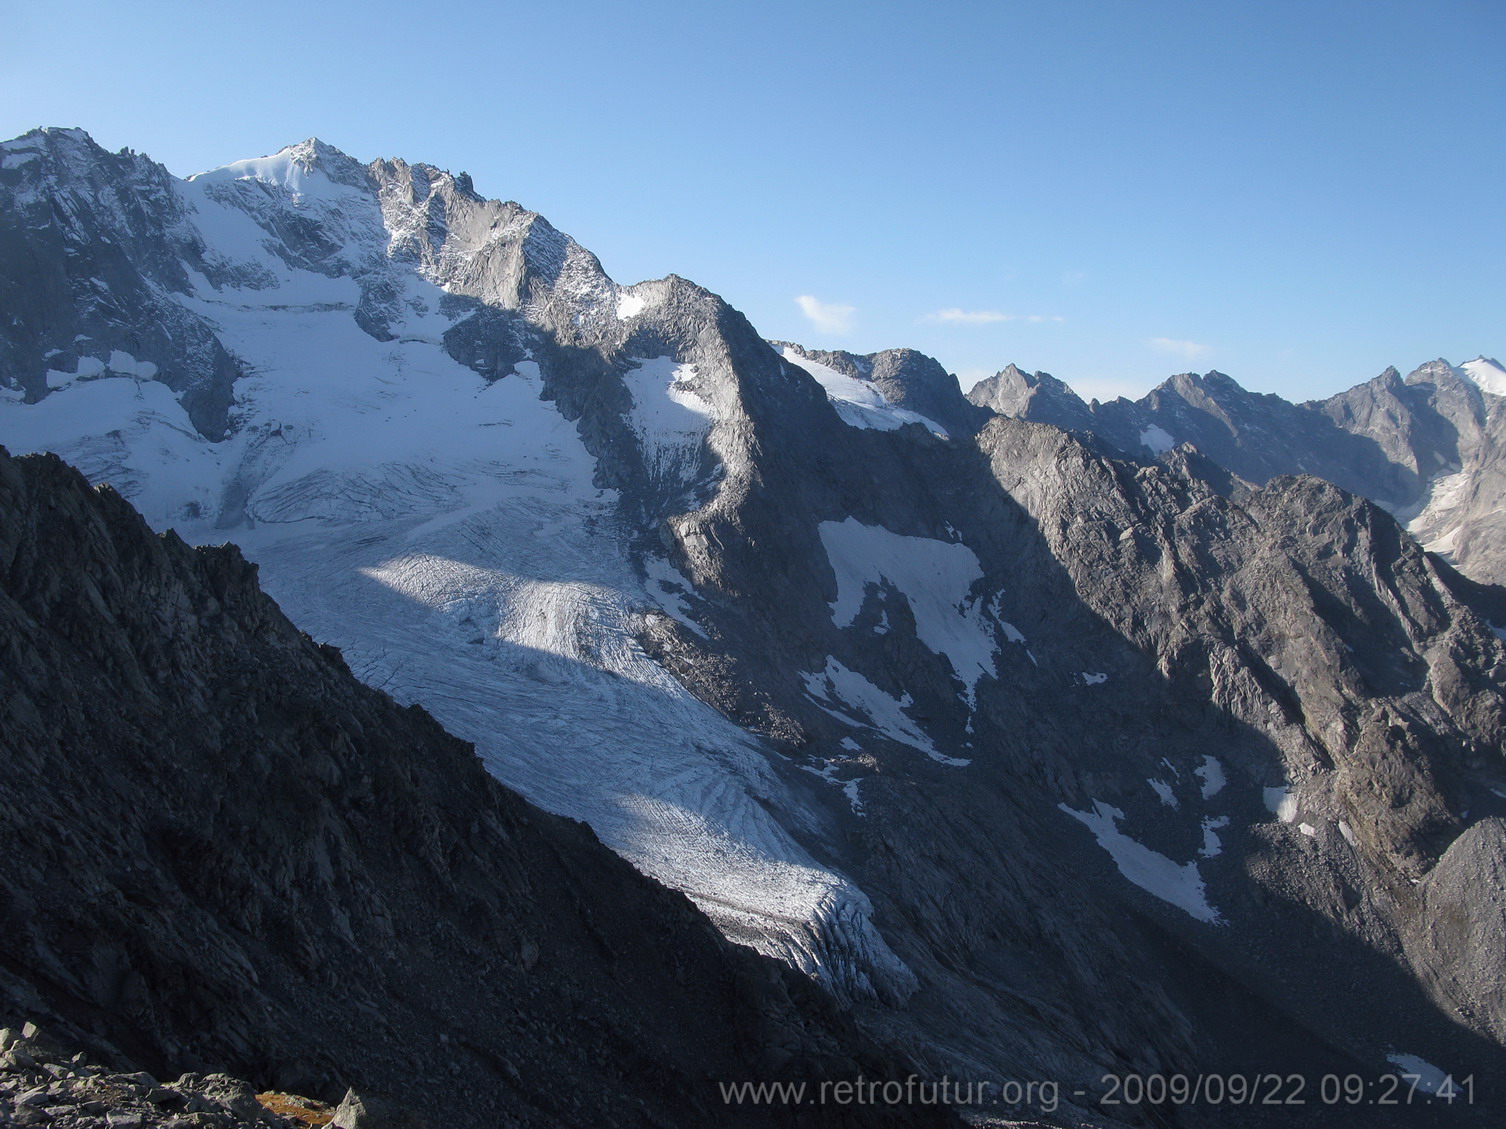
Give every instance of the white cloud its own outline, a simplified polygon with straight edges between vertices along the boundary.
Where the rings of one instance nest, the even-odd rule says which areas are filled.
[[[1195,360],[1210,355],[1213,350],[1209,346],[1194,342],[1163,337],[1147,339],[1146,344],[1154,350],[1182,357],[1188,360]]]
[[[969,311],[958,308],[948,308],[928,314],[924,320],[960,324],[983,324],[1020,321],[1032,323],[1061,322],[1066,319],[1058,315],[1017,315],[994,310],[981,310]]]
[[[827,333],[844,333],[851,330],[856,308],[849,305],[823,302],[810,295],[802,295],[795,299],[805,316],[817,330]]]
[[[926,320],[945,322],[972,324],[983,324],[1016,320],[1012,316],[998,311],[987,310],[973,311],[966,311],[959,308],[952,308],[937,311],[928,315]]]

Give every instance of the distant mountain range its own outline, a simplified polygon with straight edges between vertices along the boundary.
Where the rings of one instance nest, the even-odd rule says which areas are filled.
[[[1497,360],[1482,356],[1456,367],[1441,359],[1424,364],[1403,379],[1395,368],[1327,399],[1295,405],[1277,396],[1250,393],[1222,373],[1175,375],[1139,401],[1084,402],[1063,383],[1044,373],[1027,374],[1012,365],[974,387],[968,399],[992,411],[1096,435],[1130,457],[1156,456],[1184,442],[1250,483],[1261,486],[1278,475],[1312,474],[1372,500],[1390,511],[1428,550],[1439,553],[1473,578],[1495,584],[1506,582],[1506,526],[1501,499],[1506,496],[1500,453],[1506,426],[1506,371]]]
[[[1222,374],[1176,377],[1138,403],[1085,404],[1054,378],[1008,368],[965,396],[939,363],[906,349],[861,356],[768,341],[719,297],[677,276],[626,286],[534,211],[481,198],[466,179],[398,159],[361,164],[318,140],[181,180],[140,154],[104,152],[79,130],[41,130],[0,147],[0,441],[14,452],[52,450],[194,545],[236,541],[292,623],[341,651],[353,674],[471,742],[489,772],[547,810],[582,820],[641,872],[688,895],[725,936],[803,973],[869,1038],[942,1078],[1059,1081],[1062,1101],[1009,1114],[1050,1124],[1489,1125],[1500,1113],[1485,1084],[1506,1070],[1506,672],[1493,453],[1506,376],[1492,360],[1390,373],[1317,405],[1250,394]],[[1297,1076],[1308,1105],[1103,1104],[1110,1076]],[[1420,1077],[1419,1100],[1403,1108],[1323,1102],[1322,1079],[1356,1076],[1373,1090],[1402,1069]],[[1470,1106],[1428,1098],[1472,1076],[1482,1100]]]

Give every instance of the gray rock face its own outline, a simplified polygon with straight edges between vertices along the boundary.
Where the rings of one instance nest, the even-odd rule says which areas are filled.
[[[1491,826],[1506,815],[1501,747],[1506,654],[1488,623],[1495,595],[1420,550],[1387,513],[1341,487],[1383,480],[1389,505],[1433,491],[1467,415],[1461,387],[1434,428],[1420,405],[1450,374],[1381,382],[1329,410],[1250,395],[1222,375],[1177,377],[1140,405],[1084,405],[1050,377],[1007,369],[967,403],[935,364],[903,349],[864,357],[772,346],[720,298],[678,277],[618,287],[588,253],[520,207],[483,201],[447,173],[391,161],[360,167],[306,144],[255,176],[242,164],[172,187],[181,199],[226,209],[266,234],[268,259],[204,247],[224,289],[183,296],[256,372],[238,384],[232,433],[154,462],[170,427],[156,422],[120,440],[129,455],[98,457],[116,414],[50,440],[97,480],[122,480],[158,524],[235,527],[304,626],[341,643],[363,678],[423,703],[479,746],[497,772],[591,823],[617,849],[694,896],[725,934],[779,956],[830,990],[869,1033],[900,1044],[930,1076],[1056,1079],[1078,1095],[1055,1116],[1090,1124],[1106,1072],[1380,1076],[1397,1053],[1485,1079],[1503,1064],[1489,940],[1500,924],[1466,891],[1496,874]],[[1174,1110],[1179,1124],[1421,1124],[1427,1110],[1232,1109],[1204,1105]],[[517,937],[518,963],[549,967],[553,945]],[[43,404],[1,404],[0,427],[38,418]],[[499,701],[529,721],[509,732],[495,722]],[[1454,1109],[1449,1124],[1490,1123],[1490,1111]],[[387,425],[407,410],[433,432]],[[1003,405],[1033,419],[985,419]],[[1163,1111],[1116,1110],[1148,1124]],[[770,1061],[806,1053],[784,1042]]]
[[[0,339],[0,380],[35,402],[68,377],[117,373],[160,381],[176,392],[195,427],[213,439],[225,435],[234,382],[242,371],[208,326],[166,295],[189,288],[188,267],[200,258],[181,230],[184,208],[162,167],[128,151],[111,156],[78,130],[37,130],[7,144],[0,160],[0,263],[0,307],[7,311],[9,326]]]
[[[1093,418],[1090,408],[1063,382],[1044,372],[1027,374],[1012,363],[994,376],[978,383],[966,396],[970,402],[995,414],[1038,422],[1048,423],[1068,431],[1091,431]]]
[[[1449,572],[1429,561],[1384,512],[1315,479],[1279,479],[1233,503],[1181,452],[1161,466],[1139,468],[1105,458],[1052,427],[996,419],[971,449],[801,421],[809,434],[765,439],[781,456],[758,467],[760,485],[729,520],[680,544],[733,664],[676,666],[708,699],[860,788],[864,812],[845,863],[890,920],[917,923],[885,934],[927,987],[967,1020],[965,1038],[929,1029],[924,1037],[953,1061],[1007,1044],[1019,1069],[1085,1072],[1078,1024],[1054,1011],[1065,999],[1093,999],[1091,1046],[1136,1046],[1139,1070],[1192,1061],[1211,1071],[1254,1061],[1305,1072],[1343,1047],[1358,1063],[1385,1057],[1385,1045],[1435,1040],[1433,1055],[1490,1069],[1501,1060],[1483,1018],[1460,1040],[1444,981],[1472,980],[1464,950],[1412,945],[1427,916],[1410,892],[1473,818],[1500,811],[1503,657],[1484,620],[1453,594]],[[846,567],[812,529],[788,521],[791,511],[891,532],[918,553],[925,544],[973,553],[999,647],[967,710],[953,657],[925,644],[918,590],[886,560],[847,628],[832,631]],[[899,730],[833,719],[829,706],[861,716],[847,675],[803,695],[799,676],[834,661],[924,720],[931,750],[968,765],[939,764]],[[1151,887],[1162,910],[1145,918],[1120,899]],[[1362,966],[1379,995],[1357,999],[1343,970]],[[1098,845],[1062,813],[1095,813]],[[1208,998],[1239,999],[1238,1019],[1208,1012]],[[1423,960],[1449,963],[1448,977],[1423,972]],[[1189,948],[1208,962],[1195,972],[1185,964]],[[862,543],[882,554],[887,535]]]
[[[1413,961],[1426,975],[1436,996],[1489,1031],[1499,1041],[1506,1041],[1506,990],[1491,955],[1506,946],[1506,908],[1497,892],[1506,878],[1506,829],[1499,818],[1479,821],[1454,840],[1417,889],[1421,896],[1403,940]]]
[[[0,451],[0,668],[7,691],[0,746],[6,781],[0,792],[0,906],[9,925],[0,936],[0,1013],[37,1015],[61,1037],[122,1069],[129,1061],[159,1073],[220,1071],[336,1101],[348,1084],[452,1125],[701,1124],[747,1116],[749,1125],[795,1116],[789,1108],[725,1109],[714,1084],[756,1069],[766,1076],[901,1072],[801,978],[723,942],[688,902],[636,873],[579,824],[535,810],[486,775],[468,747],[445,734],[420,708],[405,709],[353,680],[338,653],[300,634],[256,586],[256,570],[232,547],[194,551],[173,535],[155,536],[113,490],[97,491],[51,456],[14,460]],[[871,1109],[875,1124],[947,1124],[943,1110]],[[244,1125],[261,1116],[248,1091],[220,1095]],[[13,1038],[5,1052],[16,1069],[34,1070]],[[351,1124],[389,1124],[369,1109]]]

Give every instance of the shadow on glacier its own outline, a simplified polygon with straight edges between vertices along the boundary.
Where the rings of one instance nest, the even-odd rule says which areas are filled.
[[[900,998],[910,990],[910,975],[868,923],[869,902],[861,890],[812,856],[787,830],[778,814],[792,807],[762,745],[693,696],[640,651],[635,632],[648,604],[630,564],[614,546],[615,530],[588,528],[535,499],[515,499],[436,527],[424,517],[329,529],[258,543],[253,556],[264,565],[267,588],[304,630],[340,647],[355,675],[405,704],[420,703],[454,734],[472,743],[491,773],[541,806],[590,823],[602,839],[651,875],[692,895],[730,936],[803,969],[841,996]],[[554,531],[546,560],[531,555],[540,529]]]

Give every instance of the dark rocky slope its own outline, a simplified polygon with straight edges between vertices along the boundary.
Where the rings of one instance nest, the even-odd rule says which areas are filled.
[[[56,1034],[110,1061],[171,1077],[179,1070],[225,1070],[257,1082],[337,1100],[348,1084],[379,1092],[450,1126],[946,1123],[941,1111],[724,1108],[715,1079],[872,1077],[901,1071],[861,1039],[818,991],[780,967],[726,944],[687,900],[652,883],[598,843],[586,826],[536,811],[489,777],[470,753],[418,708],[403,709],[352,679],[338,654],[297,631],[257,587],[255,569],[232,547],[194,551],[173,535],[156,536],[112,489],[96,490],[53,456],[13,459],[0,451],[0,684],[6,688],[0,736],[0,1015],[35,1017]]]

